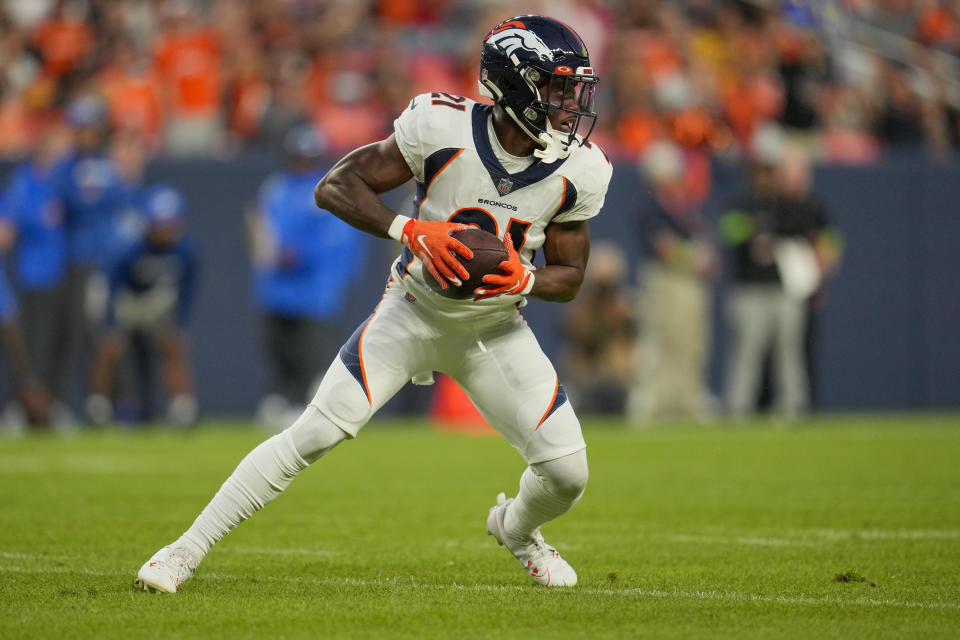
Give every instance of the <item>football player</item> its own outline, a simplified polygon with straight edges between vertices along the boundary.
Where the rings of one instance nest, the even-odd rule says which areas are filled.
[[[403,243],[402,253],[393,266],[381,303],[340,350],[309,406],[292,426],[261,444],[244,459],[192,525],[178,540],[160,550],[139,570],[137,585],[152,591],[175,592],[217,540],[280,494],[299,472],[357,432],[408,380],[429,378],[432,371],[445,372],[463,388],[482,414],[528,462],[515,497],[508,500],[502,492],[487,516],[487,531],[514,555],[534,582],[549,586],[575,586],[577,573],[541,535],[540,527],[569,510],[581,496],[589,473],[580,425],[551,364],[518,310],[530,296],[552,301],[571,301],[583,280],[589,252],[588,219],[596,215],[603,203],[612,168],[602,150],[588,141],[596,118],[592,103],[597,80],[582,39],[569,27],[548,17],[527,14],[499,23],[484,39],[480,69],[480,91],[495,102],[491,106],[442,92],[416,96],[396,121],[392,136],[349,153],[316,185],[316,204],[375,236],[393,238]],[[470,257],[472,252],[449,234],[472,225],[502,237],[509,255],[496,274],[488,274],[472,300],[453,300],[434,293],[424,282],[434,277],[445,287],[469,276],[454,254]],[[412,217],[395,214],[377,197],[412,178],[418,186]],[[534,269],[531,258],[540,249],[546,265]]]

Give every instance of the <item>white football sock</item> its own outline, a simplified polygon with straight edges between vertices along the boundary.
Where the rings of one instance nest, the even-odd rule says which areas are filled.
[[[514,543],[525,543],[537,528],[567,512],[582,496],[588,477],[588,469],[585,449],[581,451],[553,460],[528,466],[522,475],[518,494],[507,510],[504,520],[505,535]]]
[[[325,418],[311,404],[291,427],[261,443],[244,458],[190,527],[177,542],[187,544],[202,557],[217,542],[244,520],[250,517],[282,493],[289,485],[297,474],[334,447],[348,435]]]

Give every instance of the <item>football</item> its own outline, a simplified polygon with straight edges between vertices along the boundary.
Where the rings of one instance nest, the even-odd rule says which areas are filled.
[[[448,288],[444,290],[428,271],[424,270],[424,279],[433,291],[444,297],[461,300],[474,297],[474,290],[483,284],[483,276],[496,270],[500,263],[508,259],[508,254],[505,246],[501,240],[491,233],[475,228],[469,228],[462,231],[451,233],[452,237],[456,239],[468,247],[473,251],[473,259],[467,260],[458,254],[454,254],[467,270],[471,276],[458,287],[448,283]]]

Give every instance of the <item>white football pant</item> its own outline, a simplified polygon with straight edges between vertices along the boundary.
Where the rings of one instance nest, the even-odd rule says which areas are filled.
[[[559,458],[585,448],[580,425],[558,379],[557,373],[522,316],[514,307],[491,311],[480,319],[449,318],[431,304],[430,297],[415,298],[392,278],[382,300],[366,323],[356,330],[327,371],[311,404],[326,418],[353,437],[386,402],[414,377],[435,371],[447,374],[461,386],[486,420],[531,464]]]

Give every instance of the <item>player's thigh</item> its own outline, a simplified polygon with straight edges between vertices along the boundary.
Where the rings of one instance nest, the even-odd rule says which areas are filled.
[[[339,351],[328,368],[311,403],[340,428],[353,437],[378,409],[397,393],[412,376],[429,367],[429,358],[432,354],[430,329],[413,310],[395,286],[388,289],[374,313],[358,327]]]
[[[519,323],[513,330],[496,336],[483,339],[480,345],[470,350],[456,371],[448,372],[462,387],[487,421],[511,443],[529,463],[543,462],[573,453],[585,447],[580,424],[564,391],[553,366],[528,326]]]

